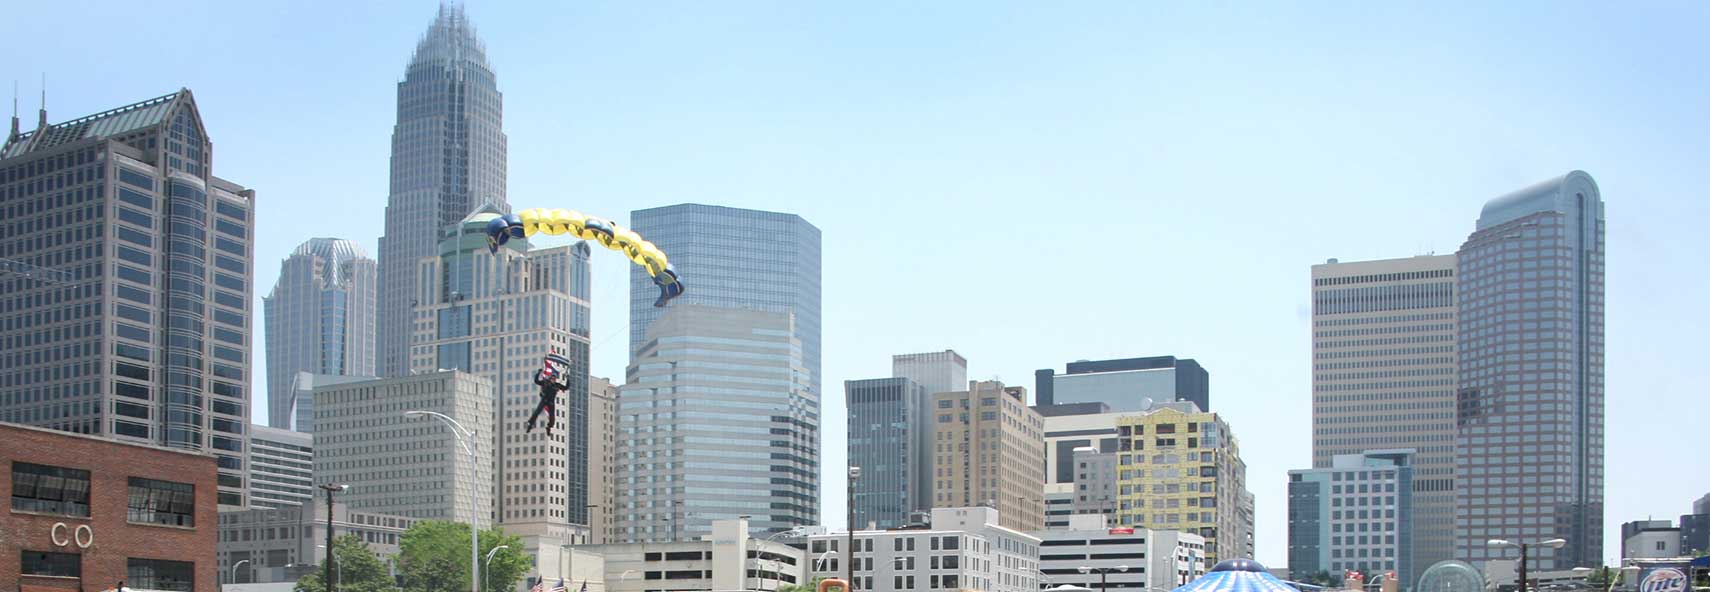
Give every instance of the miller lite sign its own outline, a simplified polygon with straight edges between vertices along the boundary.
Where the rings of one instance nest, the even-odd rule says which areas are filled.
[[[1686,592],[1688,588],[1686,575],[1682,570],[1674,568],[1657,568],[1648,571],[1641,580],[1638,587],[1638,592]]]

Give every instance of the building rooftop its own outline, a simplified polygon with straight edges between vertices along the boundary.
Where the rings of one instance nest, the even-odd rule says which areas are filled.
[[[114,136],[161,125],[179,100],[190,100],[190,91],[186,88],[179,91],[116,108],[27,132],[21,132],[0,150],[0,158],[10,158],[30,152],[43,150],[87,138]]]

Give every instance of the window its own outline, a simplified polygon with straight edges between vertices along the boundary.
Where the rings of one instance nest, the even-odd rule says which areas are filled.
[[[127,563],[127,586],[137,588],[166,591],[175,591],[189,592],[194,589],[194,563],[152,559],[128,558]]]
[[[84,517],[90,516],[89,502],[90,474],[87,470],[74,469],[18,462],[14,462],[12,470],[12,510]]]
[[[193,485],[145,478],[131,477],[129,481],[129,492],[127,521],[134,523],[194,527],[195,498]]]
[[[46,552],[25,550],[21,552],[21,575],[76,578],[81,578],[81,555],[69,553]]]

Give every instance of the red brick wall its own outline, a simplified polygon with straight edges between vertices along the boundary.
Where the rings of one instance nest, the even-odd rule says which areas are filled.
[[[96,438],[0,423],[0,491],[5,500],[0,508],[0,590],[18,590],[21,583],[26,589],[99,591],[109,589],[125,578],[128,557],[194,562],[196,591],[217,591],[218,583],[216,547],[218,532],[216,462],[213,456],[119,443]],[[87,470],[91,473],[90,514],[88,518],[39,515],[12,511],[10,500],[13,461]],[[193,484],[196,495],[195,528],[129,524],[127,520],[128,477],[132,476]],[[82,553],[82,581],[21,576],[20,553],[24,550]],[[61,540],[69,539],[80,524],[92,528],[93,543],[81,550],[75,541],[63,547],[54,545],[51,532],[56,523],[64,523]]]

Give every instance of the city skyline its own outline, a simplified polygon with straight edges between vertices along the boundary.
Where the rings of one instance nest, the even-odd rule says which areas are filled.
[[[1704,44],[1680,27],[1703,18],[1655,16],[1703,7],[1621,13],[1576,6],[1512,5],[1474,17],[1420,14],[1407,7],[1370,7],[1360,15],[1229,15],[1216,8],[1115,7],[1056,17],[994,6],[1012,18],[953,19],[954,8],[929,8],[894,32],[895,50],[857,42],[876,18],[823,7],[754,19],[711,13],[661,24],[610,6],[475,14],[506,78],[510,115],[537,127],[514,139],[512,191],[586,211],[619,212],[690,200],[801,214],[827,233],[826,384],[883,373],[884,354],[952,347],[981,363],[974,375],[1026,384],[1028,371],[1064,360],[1186,352],[1218,371],[1219,408],[1243,436],[1258,506],[1261,561],[1282,560],[1282,476],[1308,458],[1310,358],[1300,337],[1310,332],[1301,270],[1326,258],[1375,259],[1454,250],[1487,198],[1564,170],[1585,169],[1622,201],[1611,216],[1609,395],[1643,393],[1651,406],[1609,406],[1608,523],[1646,514],[1671,515],[1677,502],[1710,488],[1703,469],[1646,457],[1646,448],[1686,446],[1685,424],[1704,421],[1682,374],[1693,345],[1673,329],[1708,322],[1694,303],[1708,280],[1690,275],[1666,287],[1651,278],[1691,266],[1707,240],[1686,226],[1704,212],[1688,175],[1706,133],[1702,84],[1679,76],[1679,55],[1702,55]],[[0,53],[19,56],[0,76],[28,80],[50,71],[49,112],[88,114],[182,86],[193,87],[215,127],[224,170],[261,192],[256,262],[271,264],[308,236],[350,236],[371,246],[384,200],[388,112],[400,53],[419,33],[426,9],[359,6],[296,47],[250,39],[303,25],[326,9],[308,5],[254,15],[249,7],[178,12],[259,24],[259,30],[220,30],[164,50],[147,76],[95,58],[124,43],[146,44],[152,9],[93,24],[91,46],[61,52],[47,31],[24,31],[0,43]],[[1044,217],[1077,221],[1077,252],[1171,251],[1196,257],[1179,290],[1148,290],[1072,253],[1052,232],[1014,230]],[[594,374],[615,376],[628,354],[599,339],[624,344],[623,265],[594,262]],[[1116,284],[968,298],[969,279],[1010,279],[1018,268]],[[841,392],[823,400],[827,467],[839,464]],[[898,233],[907,228],[941,228],[956,240],[928,255]],[[1101,29],[1093,19],[1159,31],[1143,40],[1067,33]],[[1584,22],[1602,23],[1605,40],[1587,45],[1554,33]],[[871,63],[885,65],[833,85],[813,72]],[[48,22],[64,19],[63,7],[29,5],[18,18]],[[818,32],[831,51],[789,52],[807,42],[781,30]],[[1564,71],[1588,81],[1586,93],[1556,93]],[[527,65],[547,42],[567,44],[538,69]],[[841,500],[826,499],[825,522],[839,523]],[[1130,307],[1198,314],[1173,315],[1119,314]],[[1658,487],[1632,485],[1657,474],[1679,475]],[[936,49],[925,43],[946,29],[957,33]],[[824,487],[839,490],[840,472],[828,469]],[[1400,29],[1430,45],[1392,41]],[[837,148],[799,150],[829,136]],[[714,43],[733,33],[749,41],[734,45]],[[833,98],[839,90],[874,106]],[[719,49],[687,57],[681,47]],[[696,108],[678,94],[711,101]],[[1208,175],[1229,166],[1244,175]],[[338,107],[341,117],[311,117]]]

